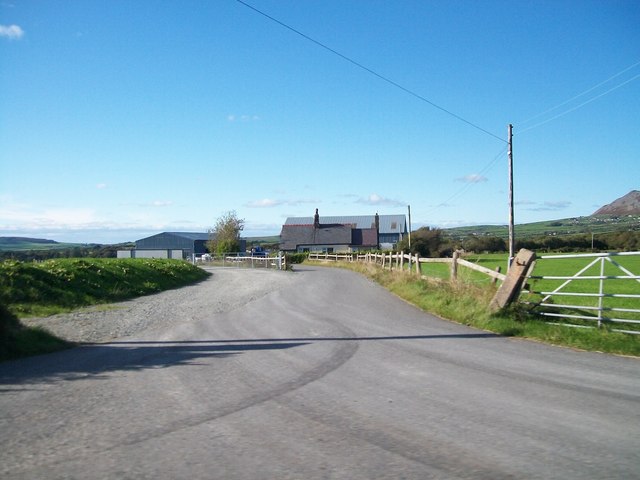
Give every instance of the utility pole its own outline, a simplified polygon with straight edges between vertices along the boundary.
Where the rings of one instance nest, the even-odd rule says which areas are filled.
[[[407,206],[408,210],[408,221],[409,225],[408,226],[408,242],[409,250],[411,250],[411,212],[410,205]]]
[[[512,131],[513,127],[510,123],[508,126],[508,164],[509,186],[509,240],[508,238],[509,246],[509,258],[508,269],[510,267],[514,257],[515,244],[514,233],[514,206],[513,183],[513,158]]]

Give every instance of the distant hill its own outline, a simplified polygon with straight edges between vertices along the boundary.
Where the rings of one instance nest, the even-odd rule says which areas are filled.
[[[623,215],[597,215],[577,217],[515,225],[515,234],[518,239],[544,236],[557,236],[585,234],[612,233],[622,231],[640,231],[640,215],[627,214]],[[444,229],[445,233],[454,238],[462,239],[468,236],[491,235],[506,239],[508,235],[508,227],[504,225],[479,225]]]
[[[55,244],[59,242],[52,240],[35,238],[25,237],[0,237],[0,245],[20,245],[25,243],[34,244]]]
[[[37,238],[23,237],[0,237],[0,251],[12,251],[41,250],[53,250],[76,247],[82,244],[68,243],[61,243],[53,240]]]
[[[600,208],[592,214],[594,215],[640,215],[640,191],[634,190],[611,203]]]

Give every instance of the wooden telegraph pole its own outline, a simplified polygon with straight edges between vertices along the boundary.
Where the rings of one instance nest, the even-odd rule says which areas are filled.
[[[514,258],[515,243],[514,234],[514,206],[513,183],[513,162],[512,139],[512,131],[513,127],[510,123],[508,126],[508,164],[509,186],[509,240],[508,238],[509,246],[509,263],[508,267],[509,269]]]
[[[409,222],[408,229],[408,241],[409,251],[411,248],[411,212],[410,205],[407,206],[408,210],[408,224]]]

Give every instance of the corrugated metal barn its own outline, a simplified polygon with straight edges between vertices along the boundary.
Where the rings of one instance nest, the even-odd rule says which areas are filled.
[[[117,253],[118,258],[157,258],[180,259],[189,259],[207,253],[206,243],[210,238],[210,234],[197,232],[164,232],[135,241],[136,248],[131,250],[119,250]]]
[[[194,255],[201,255],[207,252],[206,243],[209,239],[209,233],[191,232],[164,232],[135,241],[137,250],[183,250],[183,258],[188,258]]]

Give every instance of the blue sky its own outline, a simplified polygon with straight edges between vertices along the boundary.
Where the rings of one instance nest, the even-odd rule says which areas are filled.
[[[275,235],[287,216],[311,216],[317,207],[323,215],[399,214],[411,207],[413,228],[508,223],[507,124],[514,124],[514,183],[516,224],[585,215],[640,186],[640,1],[475,1],[245,0],[253,7],[350,59],[352,63],[236,1],[36,1],[0,0],[0,5],[0,236],[34,236],[62,241],[111,243],[130,241],[162,231],[206,231],[224,213],[233,209],[246,223],[244,235]]]

